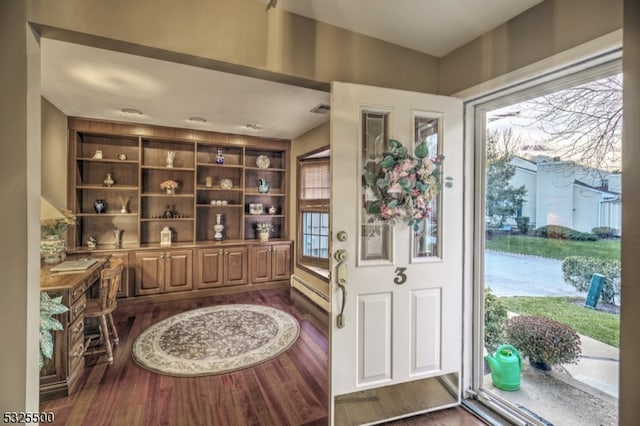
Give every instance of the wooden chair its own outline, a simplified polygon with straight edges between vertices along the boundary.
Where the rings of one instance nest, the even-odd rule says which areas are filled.
[[[84,312],[85,318],[97,318],[99,321],[98,332],[85,335],[85,356],[106,353],[107,355],[107,361],[110,365],[113,361],[112,345],[117,345],[119,342],[119,338],[112,315],[117,305],[116,297],[121,281],[123,266],[123,261],[119,260],[112,260],[109,268],[106,268],[101,271],[98,298],[92,299],[87,299],[87,305]]]

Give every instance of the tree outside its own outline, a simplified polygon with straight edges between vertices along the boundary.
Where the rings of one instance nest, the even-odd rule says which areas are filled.
[[[510,219],[515,219],[522,207],[526,193],[525,186],[514,187],[510,182],[516,172],[516,168],[511,162],[516,151],[520,144],[519,138],[514,138],[512,128],[503,130],[491,130],[487,132],[486,153],[487,166],[486,183],[486,213],[489,226],[501,227]]]

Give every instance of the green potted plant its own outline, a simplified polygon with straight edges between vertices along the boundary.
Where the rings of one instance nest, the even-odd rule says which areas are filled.
[[[581,345],[580,338],[572,327],[546,317],[521,315],[509,318],[505,324],[505,331],[508,342],[519,350],[523,355],[528,357],[532,367],[544,370],[550,370],[553,365],[568,363],[576,363],[581,353]]]
[[[268,241],[269,239],[269,234],[273,229],[273,225],[269,223],[257,223],[255,226],[260,241]]]
[[[495,351],[497,347],[504,343],[504,325],[508,317],[507,309],[505,305],[489,288],[485,288],[484,295],[484,342],[485,346],[489,352]]]
[[[39,344],[40,348],[39,361],[39,367],[41,370],[44,365],[44,357],[51,359],[53,355],[54,339],[52,331],[60,330],[64,329],[62,323],[52,316],[64,313],[70,309],[61,303],[62,296],[51,299],[47,292],[40,292],[40,327]]]
[[[41,242],[40,249],[43,262],[48,263],[56,263],[60,261],[62,253],[64,253],[66,246],[65,239],[65,235],[68,228],[76,225],[76,217],[70,210],[62,209],[58,210],[45,201],[41,201]]]

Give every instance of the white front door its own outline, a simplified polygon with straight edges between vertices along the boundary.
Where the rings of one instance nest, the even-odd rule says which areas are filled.
[[[459,99],[397,90],[333,82],[331,96],[331,158],[332,302],[330,360],[331,424],[342,425],[374,423],[455,405],[460,401],[459,373],[461,368],[462,332],[462,199],[463,177],[462,104]],[[444,184],[439,196],[431,203],[431,213],[416,232],[401,220],[392,225],[366,212],[366,206],[376,199],[363,182],[363,174],[381,161],[390,139],[398,140],[414,156],[414,147],[424,141],[429,148],[429,157],[443,153],[442,180]]]

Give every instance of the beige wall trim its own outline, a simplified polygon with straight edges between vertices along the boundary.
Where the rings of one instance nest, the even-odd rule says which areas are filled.
[[[570,67],[574,71],[578,71],[580,67],[587,68],[608,62],[621,57],[622,41],[622,29],[620,29],[529,65],[458,92],[452,95],[460,98],[467,102],[473,102],[481,98],[485,101],[490,100],[492,94],[496,96],[504,96],[510,92],[519,91],[527,87],[527,83],[533,85],[557,78],[557,73]],[[588,58],[589,62],[583,62]]]
[[[150,58],[178,63],[186,65],[250,77],[317,90],[329,92],[330,84],[326,83],[249,67],[184,53],[174,52],[148,46],[144,46],[120,40],[117,40],[39,24],[31,24],[32,28],[41,37],[108,50]]]
[[[329,313],[331,308],[330,303],[328,296],[324,294],[312,285],[308,283],[303,279],[297,275],[291,275],[290,283],[291,287],[296,289],[307,297],[321,308]]]

